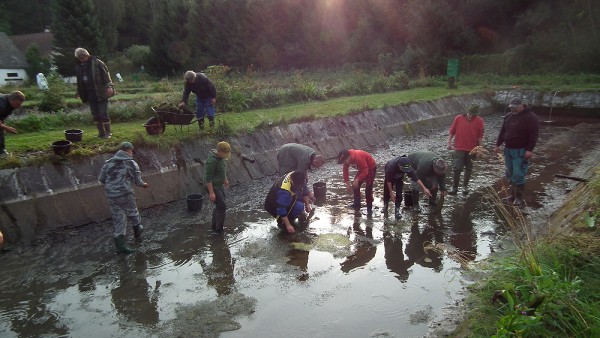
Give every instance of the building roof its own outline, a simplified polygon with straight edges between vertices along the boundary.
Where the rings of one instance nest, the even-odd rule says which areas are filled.
[[[22,53],[26,54],[28,49],[31,45],[36,44],[39,48],[41,56],[48,56],[52,53],[53,33],[49,32],[42,32],[38,33],[17,35],[13,35],[9,37],[13,42],[19,49]]]
[[[27,68],[28,64],[24,55],[16,46],[8,36],[4,32],[0,32],[0,69],[22,69]]]

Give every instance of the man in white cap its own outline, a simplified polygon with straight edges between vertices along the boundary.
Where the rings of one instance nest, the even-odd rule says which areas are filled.
[[[105,190],[114,223],[114,239],[117,253],[122,253],[129,254],[135,251],[126,245],[126,233],[127,217],[132,221],[135,240],[141,242],[141,235],[143,228],[136,202],[135,195],[132,184],[145,188],[149,185],[142,180],[140,170],[138,165],[133,159],[133,144],[129,142],[123,142],[115,155],[105,163],[101,169],[99,177],[99,182],[104,185]]]

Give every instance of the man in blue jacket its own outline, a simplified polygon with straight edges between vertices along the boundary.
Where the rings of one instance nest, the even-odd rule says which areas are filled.
[[[279,178],[273,185],[267,195],[264,205],[266,211],[271,215],[277,219],[277,224],[280,229],[285,230],[289,233],[294,233],[295,229],[292,222],[304,212],[305,207],[303,202],[303,198],[308,192],[303,188],[305,187],[306,173],[299,171],[294,171],[286,174]]]

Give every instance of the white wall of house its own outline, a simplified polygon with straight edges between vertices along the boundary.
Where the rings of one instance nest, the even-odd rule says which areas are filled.
[[[27,72],[23,69],[0,69],[0,86],[2,86],[11,83],[20,83],[28,80]]]

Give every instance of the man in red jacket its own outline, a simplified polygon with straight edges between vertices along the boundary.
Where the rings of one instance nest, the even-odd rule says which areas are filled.
[[[466,196],[469,192],[468,185],[471,177],[475,155],[471,153],[474,148],[483,145],[484,125],[484,120],[479,116],[479,105],[475,104],[471,104],[467,109],[467,113],[456,116],[450,128],[447,146],[449,150],[454,150],[452,166],[453,172],[453,184],[451,189],[448,194],[453,195],[457,195],[460,178],[463,168],[465,169],[462,194]],[[451,142],[454,137],[454,143]]]
[[[349,206],[356,210],[360,209],[361,199],[360,188],[364,181],[365,184],[365,196],[367,207],[367,214],[372,215],[373,193],[373,188],[376,171],[376,163],[373,157],[367,152],[360,150],[348,149],[350,150],[343,150],[338,153],[338,164],[343,164],[343,178],[348,190],[353,192],[353,203]],[[349,167],[351,166],[356,167],[358,171],[352,183],[349,182]]]

